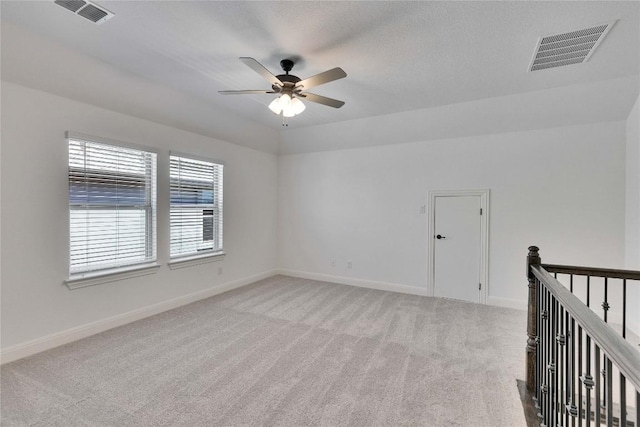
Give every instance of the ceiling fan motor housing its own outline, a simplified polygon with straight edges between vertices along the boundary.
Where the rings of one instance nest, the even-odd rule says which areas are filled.
[[[301,79],[294,75],[290,75],[289,73],[292,69],[294,65],[293,61],[289,59],[284,59],[280,61],[281,67],[286,74],[282,74],[275,76],[284,84],[284,89],[294,90],[293,88]],[[283,88],[281,88],[276,85],[272,85],[273,90],[282,90]]]

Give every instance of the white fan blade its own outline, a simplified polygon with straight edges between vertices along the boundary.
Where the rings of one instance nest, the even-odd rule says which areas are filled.
[[[221,94],[225,95],[244,94],[269,94],[278,93],[273,91],[259,90],[226,90],[224,91],[217,91]]]
[[[261,64],[253,58],[249,57],[240,57],[239,59],[245,64],[255,71],[268,81],[272,85],[278,86],[282,86],[284,84],[280,80]]]
[[[342,107],[346,102],[322,96],[310,93],[304,92],[296,95],[303,97],[307,100],[329,106],[334,108],[338,108]]]
[[[296,84],[296,88],[300,87],[301,89],[306,90],[319,85],[343,78],[348,75],[341,68],[337,67],[332,69],[308,78],[301,81]]]

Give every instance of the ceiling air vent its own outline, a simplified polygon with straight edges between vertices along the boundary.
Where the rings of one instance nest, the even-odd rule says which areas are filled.
[[[529,71],[533,71],[586,62],[591,56],[597,47],[602,41],[616,21],[607,23],[584,29],[561,34],[551,35],[540,38],[536,47],[531,63],[529,67]]]
[[[97,24],[101,24],[107,20],[114,16],[114,14],[94,3],[83,0],[54,0],[55,3]]]

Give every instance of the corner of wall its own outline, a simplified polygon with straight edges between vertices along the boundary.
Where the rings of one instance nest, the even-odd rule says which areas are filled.
[[[625,267],[631,269],[640,269],[640,105],[640,97],[638,97],[627,119],[626,124],[625,199]]]
[[[640,270],[640,95],[636,101],[627,119],[626,124],[625,201],[625,266],[629,269]],[[631,329],[640,336],[640,310],[635,309],[635,318],[630,319]],[[640,286],[636,286],[630,291],[629,300],[640,304]]]

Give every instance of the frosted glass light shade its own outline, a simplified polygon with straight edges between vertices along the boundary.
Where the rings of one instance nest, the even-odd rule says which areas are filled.
[[[279,98],[280,105],[283,110],[285,110],[289,107],[291,103],[291,99],[290,95],[285,93]]]
[[[287,94],[283,94],[272,101],[269,105],[269,109],[276,114],[281,114],[285,117],[292,117],[304,111],[306,107],[305,106],[300,99],[294,97],[294,98]]]
[[[280,97],[276,98],[269,104],[269,109],[276,114],[280,114],[281,110],[282,112],[282,107],[280,101]]]
[[[291,108],[293,111],[294,115],[297,115],[301,113],[305,110],[306,106],[304,104],[301,100],[297,98],[293,98],[291,101]]]
[[[295,114],[290,105],[289,107],[282,110],[282,115],[285,117],[289,118],[295,116]]]

